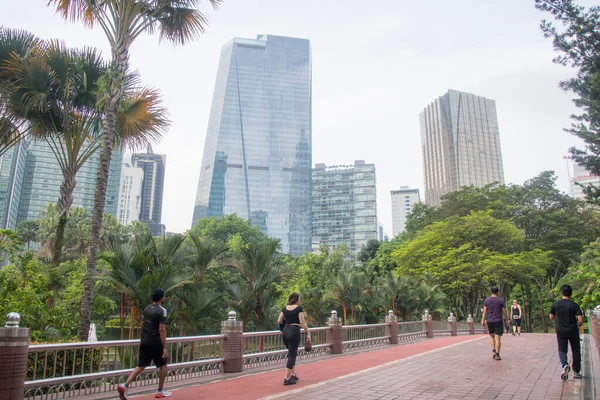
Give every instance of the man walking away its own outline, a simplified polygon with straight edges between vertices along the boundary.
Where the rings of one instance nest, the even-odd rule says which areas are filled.
[[[492,294],[491,296],[485,299],[481,325],[485,327],[487,316],[487,325],[493,351],[493,358],[496,360],[501,360],[500,354],[501,344],[501,339],[504,329],[504,320],[508,324],[509,320],[504,300],[498,296],[499,288],[495,286],[490,289]]]
[[[568,375],[571,369],[568,363],[567,353],[569,342],[573,356],[572,366],[574,379],[581,379],[581,353],[579,335],[579,329],[583,324],[583,316],[580,306],[570,299],[572,295],[572,289],[570,285],[563,285],[560,289],[562,298],[552,304],[549,315],[550,319],[555,321],[555,329],[557,337],[559,359],[562,367],[561,379],[564,381],[568,380]]]
[[[164,302],[165,293],[163,289],[156,289],[153,293],[152,299],[153,303],[145,308],[143,312],[143,322],[141,334],[141,339],[139,348],[138,365],[132,372],[124,385],[118,385],[118,392],[121,400],[128,400],[127,391],[129,386],[144,369],[150,365],[152,361],[159,370],[159,380],[158,389],[155,395],[156,398],[170,397],[171,393],[163,389],[164,382],[166,378],[167,370],[166,324],[167,320],[167,310],[161,306]]]

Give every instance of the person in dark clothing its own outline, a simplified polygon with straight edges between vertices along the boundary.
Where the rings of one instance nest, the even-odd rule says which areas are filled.
[[[305,331],[309,341],[311,336],[307,325],[305,321],[304,313],[300,303],[299,295],[293,292],[288,299],[288,304],[282,310],[277,321],[280,325],[285,323],[282,332],[283,341],[288,351],[288,358],[286,366],[286,372],[284,380],[284,385],[291,385],[296,383],[298,378],[295,372],[295,367],[298,349],[300,342],[301,334],[300,330],[301,326]]]
[[[163,289],[156,289],[153,293],[152,299],[153,303],[145,308],[143,312],[143,322],[139,349],[138,364],[136,368],[132,371],[125,384],[118,386],[118,392],[121,400],[127,400],[127,390],[129,386],[141,372],[153,362],[160,371],[159,376],[158,390],[155,394],[156,398],[170,397],[171,393],[163,389],[164,382],[166,378],[167,370],[166,324],[167,320],[167,310],[162,307],[165,297],[165,293]]]
[[[513,331],[512,335],[514,336],[516,335],[520,336],[521,331],[522,309],[520,305],[518,304],[517,300],[513,300],[513,304],[511,308]]]
[[[564,381],[568,380],[568,375],[571,369],[568,363],[567,353],[569,342],[573,356],[572,366],[574,379],[581,379],[581,354],[579,334],[580,334],[579,327],[583,326],[583,314],[579,305],[571,300],[572,293],[572,289],[570,285],[563,285],[560,290],[563,297],[552,304],[549,315],[550,319],[555,321],[555,328],[557,339],[559,359],[562,367],[561,379]]]
[[[481,324],[483,328],[485,325],[487,316],[487,323],[491,344],[493,351],[493,358],[496,360],[501,360],[500,354],[501,344],[501,339],[504,329],[504,320],[508,324],[509,320],[504,300],[498,296],[499,288],[495,286],[491,288],[492,295],[485,299]]]

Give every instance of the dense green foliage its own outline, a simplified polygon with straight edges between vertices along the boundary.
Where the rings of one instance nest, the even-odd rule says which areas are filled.
[[[575,76],[560,83],[561,88],[576,95],[574,103],[581,111],[580,115],[572,115],[573,123],[566,131],[582,139],[585,144],[585,149],[570,148],[571,158],[595,175],[600,176],[600,99],[600,6],[595,6],[587,8],[576,4],[573,0],[535,0],[536,8],[551,15],[559,24],[555,24],[546,20],[541,22],[541,29],[545,37],[552,39],[554,49],[560,54],[553,61],[558,64],[573,67],[576,71]],[[600,205],[600,188],[589,184],[584,190],[589,201]]]

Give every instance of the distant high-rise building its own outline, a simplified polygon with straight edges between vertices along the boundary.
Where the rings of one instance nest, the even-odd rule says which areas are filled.
[[[139,220],[139,217],[141,209],[142,187],[144,176],[144,171],[142,168],[134,167],[128,164],[123,164],[121,174],[119,197],[117,216],[119,223],[123,225],[129,225],[131,222]]]
[[[441,196],[465,186],[472,185],[480,187],[496,182],[504,184],[503,166],[495,101],[471,94],[453,90],[449,90],[446,94],[436,100],[424,109],[420,115],[425,191],[425,202],[430,205],[439,205]]]
[[[382,241],[384,240],[384,228],[382,224],[380,223],[378,223],[377,234],[377,240]]]
[[[44,141],[30,143],[27,151],[17,222],[39,219],[43,214],[45,207],[50,203],[56,203],[59,197],[63,176],[58,162],[50,146]],[[85,162],[76,175],[76,184],[72,207],[81,207],[92,214],[96,186],[99,152],[98,150]],[[114,150],[112,154],[104,212],[117,217],[117,210],[122,154],[121,150]]]
[[[572,196],[576,199],[585,200],[586,196],[583,190],[585,186],[592,185],[596,187],[600,188],[600,177],[593,174],[587,170],[582,166],[578,164],[574,164],[573,171],[573,175],[571,179],[571,186]]]
[[[139,221],[152,222],[155,224],[149,224],[150,227],[161,225],[163,195],[166,160],[166,155],[153,153],[150,145],[146,153],[138,153],[132,155],[131,160],[133,167],[140,168],[143,172],[143,178],[141,194],[141,203],[139,217]],[[160,231],[154,230],[152,234],[160,235],[161,231],[164,235],[164,225]]]
[[[258,35],[257,39],[235,38],[222,49],[203,155],[192,223],[203,217],[221,216],[234,213],[243,218],[249,219],[267,235],[281,240],[283,252],[298,254],[311,251],[311,53],[309,40],[269,35]]]
[[[17,224],[18,215],[27,152],[28,140],[22,140],[6,151],[0,158],[0,227],[4,229],[15,229]]]
[[[358,160],[352,165],[338,165],[328,167],[324,164],[317,164],[313,170],[312,210],[313,242],[320,244],[325,244],[335,247],[344,242],[353,253],[358,253],[370,239],[378,239],[378,230],[376,196],[376,172],[374,164],[366,164],[363,160]]]
[[[405,230],[406,219],[412,210],[413,206],[420,201],[419,189],[410,189],[407,187],[400,188],[402,189],[390,191],[392,203],[392,225],[393,237],[395,237]]]

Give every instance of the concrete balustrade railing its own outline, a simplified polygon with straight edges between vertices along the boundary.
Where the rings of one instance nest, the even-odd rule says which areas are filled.
[[[99,341],[93,342],[29,345],[29,329],[19,327],[19,314],[9,313],[5,327],[0,329],[0,373],[4,380],[0,390],[3,399],[13,400],[32,399],[51,399],[61,397],[83,396],[116,390],[117,385],[123,382],[136,363],[139,344],[138,340]],[[167,338],[167,351],[169,355],[169,365],[167,381],[181,381],[182,385],[199,377],[223,373],[231,373],[285,362],[287,351],[281,340],[279,331],[257,332],[244,332],[235,312],[231,311],[222,325],[221,334],[213,335]],[[452,313],[446,321],[434,321],[428,310],[424,312],[420,321],[398,322],[397,317],[392,309],[387,313],[384,324],[344,325],[334,309],[328,319],[325,327],[310,328],[313,350],[309,353],[304,350],[304,331],[299,350],[299,358],[317,357],[432,338],[439,335],[476,334],[472,316],[465,322],[458,322]],[[138,379],[133,386],[145,386],[155,384],[158,377],[156,368],[149,368]]]

